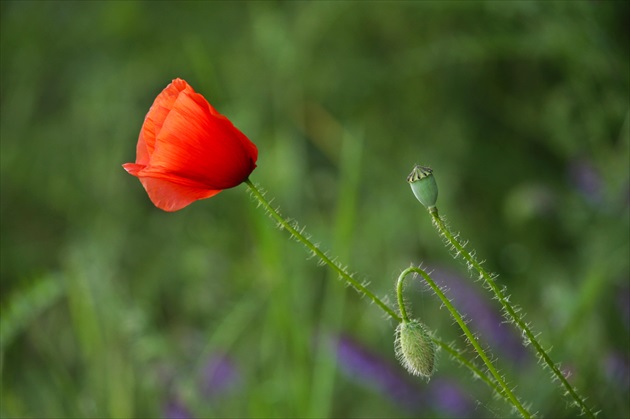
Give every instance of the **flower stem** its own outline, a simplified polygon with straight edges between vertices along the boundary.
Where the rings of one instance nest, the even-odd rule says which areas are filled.
[[[434,343],[447,352],[452,358],[463,366],[471,370],[474,378],[478,378],[485,382],[493,391],[505,398],[506,397],[501,388],[484,372],[471,361],[467,360],[462,354],[462,352],[453,346],[433,337],[432,339]]]
[[[494,378],[500,389],[494,388],[515,407],[524,418],[529,418],[532,416],[513,393],[503,378],[492,363],[490,359],[468,327],[460,314],[451,302],[437,285],[426,272],[419,268],[411,266],[403,271],[400,275],[398,281],[397,290],[401,313],[404,320],[407,315],[402,300],[402,287],[406,276],[411,273],[415,273],[421,275],[427,283],[441,300],[443,304],[460,327],[466,337],[487,367],[489,372]]]
[[[285,219],[278,210],[274,208],[264,196],[263,192],[248,179],[245,181],[251,194],[265,210],[269,216],[277,222],[280,227],[287,230],[294,238],[300,242],[323,262],[336,272],[340,277],[355,288],[359,293],[368,297],[389,316],[398,323],[409,320],[403,304],[402,295],[402,281],[399,281],[397,289],[398,301],[400,306],[402,318],[398,315],[380,299],[355,279],[339,263],[334,261],[329,257],[314,244],[310,240],[296,224]],[[461,364],[471,370],[474,375],[479,377],[490,387],[496,392],[509,400],[507,394],[512,394],[505,384],[503,380],[495,380],[500,383],[503,382],[503,386],[499,387],[488,375],[484,373],[470,361],[466,360],[462,352],[440,340],[434,337],[431,339],[439,346],[444,349],[455,359]],[[515,406],[518,406],[518,400],[513,396],[517,403]],[[487,356],[484,361],[490,362]],[[460,319],[465,328],[465,323]],[[515,404],[511,399],[510,403]],[[507,392],[503,389],[507,388]]]
[[[283,217],[278,210],[273,207],[265,198],[262,192],[248,178],[245,181],[252,195],[266,211],[278,224],[282,228],[287,230],[296,240],[300,242],[310,251],[333,270],[359,293],[367,297],[393,319],[398,323],[402,320],[393,310],[373,293],[360,283],[337,262],[334,261],[329,257],[315,244],[297,228],[297,224],[290,222]]]
[[[540,359],[551,371],[553,376],[561,382],[567,392],[573,399],[575,404],[583,413],[592,418],[597,415],[586,405],[584,400],[568,381],[539,342],[535,335],[527,324],[523,319],[523,314],[519,315],[516,310],[510,303],[508,299],[497,285],[492,276],[481,265],[472,254],[465,250],[465,245],[455,236],[451,232],[443,220],[439,215],[436,207],[431,207],[429,211],[433,219],[434,224],[438,230],[446,239],[468,264],[478,272],[488,288],[493,292],[503,308],[504,315],[506,319],[514,323],[521,332],[525,339],[525,346],[531,343],[535,349]]]
[[[407,313],[406,308],[403,297],[404,281],[406,275],[410,272],[409,268],[402,272],[398,279],[396,288],[398,304],[402,319],[405,322],[409,322],[410,320]]]

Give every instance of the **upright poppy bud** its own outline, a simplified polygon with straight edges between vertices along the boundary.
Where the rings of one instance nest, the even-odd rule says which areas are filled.
[[[258,155],[257,147],[224,116],[217,112],[206,100],[203,96],[197,93],[183,79],[175,79],[158,95],[146,116],[139,137],[136,150],[136,162],[123,164],[124,169],[132,175],[138,177],[152,201],[157,207],[166,211],[176,211],[197,200],[211,197],[226,189],[234,187],[246,180],[255,168]]]
[[[438,195],[438,188],[431,168],[416,165],[407,179],[416,198],[428,209],[435,207]]]

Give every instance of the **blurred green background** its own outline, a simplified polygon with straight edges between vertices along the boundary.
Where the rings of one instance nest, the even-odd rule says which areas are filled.
[[[467,276],[465,265],[452,259],[405,180],[415,163],[432,166],[440,188],[439,209],[506,286],[556,360],[571,374],[571,381],[605,417],[628,417],[630,324],[629,269],[629,90],[630,10],[628,2],[107,2],[1,1],[1,17],[1,393],[1,417],[500,417],[512,414],[508,406],[444,353],[430,383],[408,377],[393,355],[394,323],[312,260],[252,203],[243,185],[171,214],[153,207],[137,179],[126,174],[120,164],[134,161],[138,132],[154,97],[175,77],[184,78],[258,145],[260,158],[251,179],[267,189],[285,215],[297,219],[321,245],[392,303],[394,279],[408,265],[421,263],[452,288],[466,287],[460,303],[518,395],[544,417],[573,417],[576,413],[508,325],[501,326],[494,300]],[[415,283],[405,292],[413,311],[442,339],[465,349],[461,333],[425,287]]]

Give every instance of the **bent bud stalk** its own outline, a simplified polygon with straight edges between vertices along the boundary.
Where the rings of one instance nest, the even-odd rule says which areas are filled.
[[[402,294],[405,275],[400,276],[396,286],[397,298],[402,321],[396,328],[395,348],[395,352],[400,362],[407,370],[410,374],[425,377],[428,381],[433,374],[435,369],[435,363],[436,345],[432,340],[426,326],[417,319],[410,320],[406,310]]]
[[[461,315],[442,291],[427,273],[420,268],[411,266],[403,271],[400,275],[397,284],[397,291],[401,314],[403,318],[408,319],[406,309],[403,303],[402,293],[404,280],[411,273],[419,274],[421,276],[440,299],[458,325],[459,325],[465,336],[485,364],[489,373],[494,379],[497,385],[494,389],[503,397],[525,418],[530,418],[532,415],[522,404],[512,391],[498,371],[469,328]],[[408,364],[409,360],[406,358],[400,362],[409,369]],[[428,368],[428,362],[420,363],[416,358],[416,363]],[[403,324],[413,322],[420,323],[415,321],[406,322],[403,320]],[[433,366],[431,363],[431,373]],[[416,331],[416,335],[420,332]],[[418,329],[418,327],[413,328]]]

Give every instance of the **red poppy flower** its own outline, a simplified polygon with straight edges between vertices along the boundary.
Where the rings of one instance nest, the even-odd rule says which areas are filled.
[[[156,98],[146,117],[140,133],[136,151],[136,162],[124,164],[124,169],[132,175],[138,177],[152,201],[157,207],[166,211],[176,211],[197,200],[211,197],[226,189],[237,186],[245,180],[255,168],[258,154],[257,147],[224,116],[217,112],[206,100],[203,96],[195,92],[184,80],[175,79]]]

